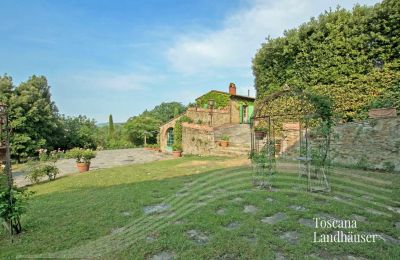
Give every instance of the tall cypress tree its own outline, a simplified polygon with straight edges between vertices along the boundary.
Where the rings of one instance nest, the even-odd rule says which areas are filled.
[[[108,131],[109,137],[110,140],[114,138],[114,134],[115,130],[114,127],[113,118],[111,114],[109,116],[109,127]]]

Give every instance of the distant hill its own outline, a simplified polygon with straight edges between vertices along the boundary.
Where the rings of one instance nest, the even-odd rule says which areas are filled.
[[[101,127],[108,126],[108,122],[106,123],[97,123],[96,125],[97,127]],[[114,123],[115,126],[121,126],[125,123]]]

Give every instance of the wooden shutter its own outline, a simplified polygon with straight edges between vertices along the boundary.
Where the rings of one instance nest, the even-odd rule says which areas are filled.
[[[253,105],[249,105],[248,108],[248,118],[247,122],[250,123],[251,123],[252,118],[254,111],[254,107]]]

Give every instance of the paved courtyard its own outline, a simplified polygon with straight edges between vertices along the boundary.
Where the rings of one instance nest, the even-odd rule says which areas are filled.
[[[91,170],[94,170],[126,165],[143,163],[161,160],[171,158],[173,157],[170,155],[154,151],[147,150],[142,148],[134,148],[132,149],[106,150],[97,152],[97,156],[92,160],[91,165]],[[61,159],[56,164],[60,171],[58,177],[61,176],[73,173],[77,173],[76,164],[74,159]],[[24,186],[30,184],[29,180],[26,180],[24,175],[21,171],[17,171],[13,173],[14,177],[14,181],[17,186]]]

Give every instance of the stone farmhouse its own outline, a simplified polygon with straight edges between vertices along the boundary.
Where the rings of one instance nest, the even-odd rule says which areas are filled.
[[[163,152],[171,152],[174,141],[173,131],[176,121],[180,118],[185,115],[191,119],[193,123],[182,123],[182,149],[185,154],[224,155],[244,155],[248,154],[250,150],[251,134],[250,122],[253,114],[255,98],[248,96],[237,95],[236,91],[236,87],[234,83],[230,83],[228,92],[212,90],[196,99],[196,106],[188,108],[186,112],[168,122],[160,127],[160,147]],[[219,142],[224,136],[229,138],[229,147],[220,147]]]

